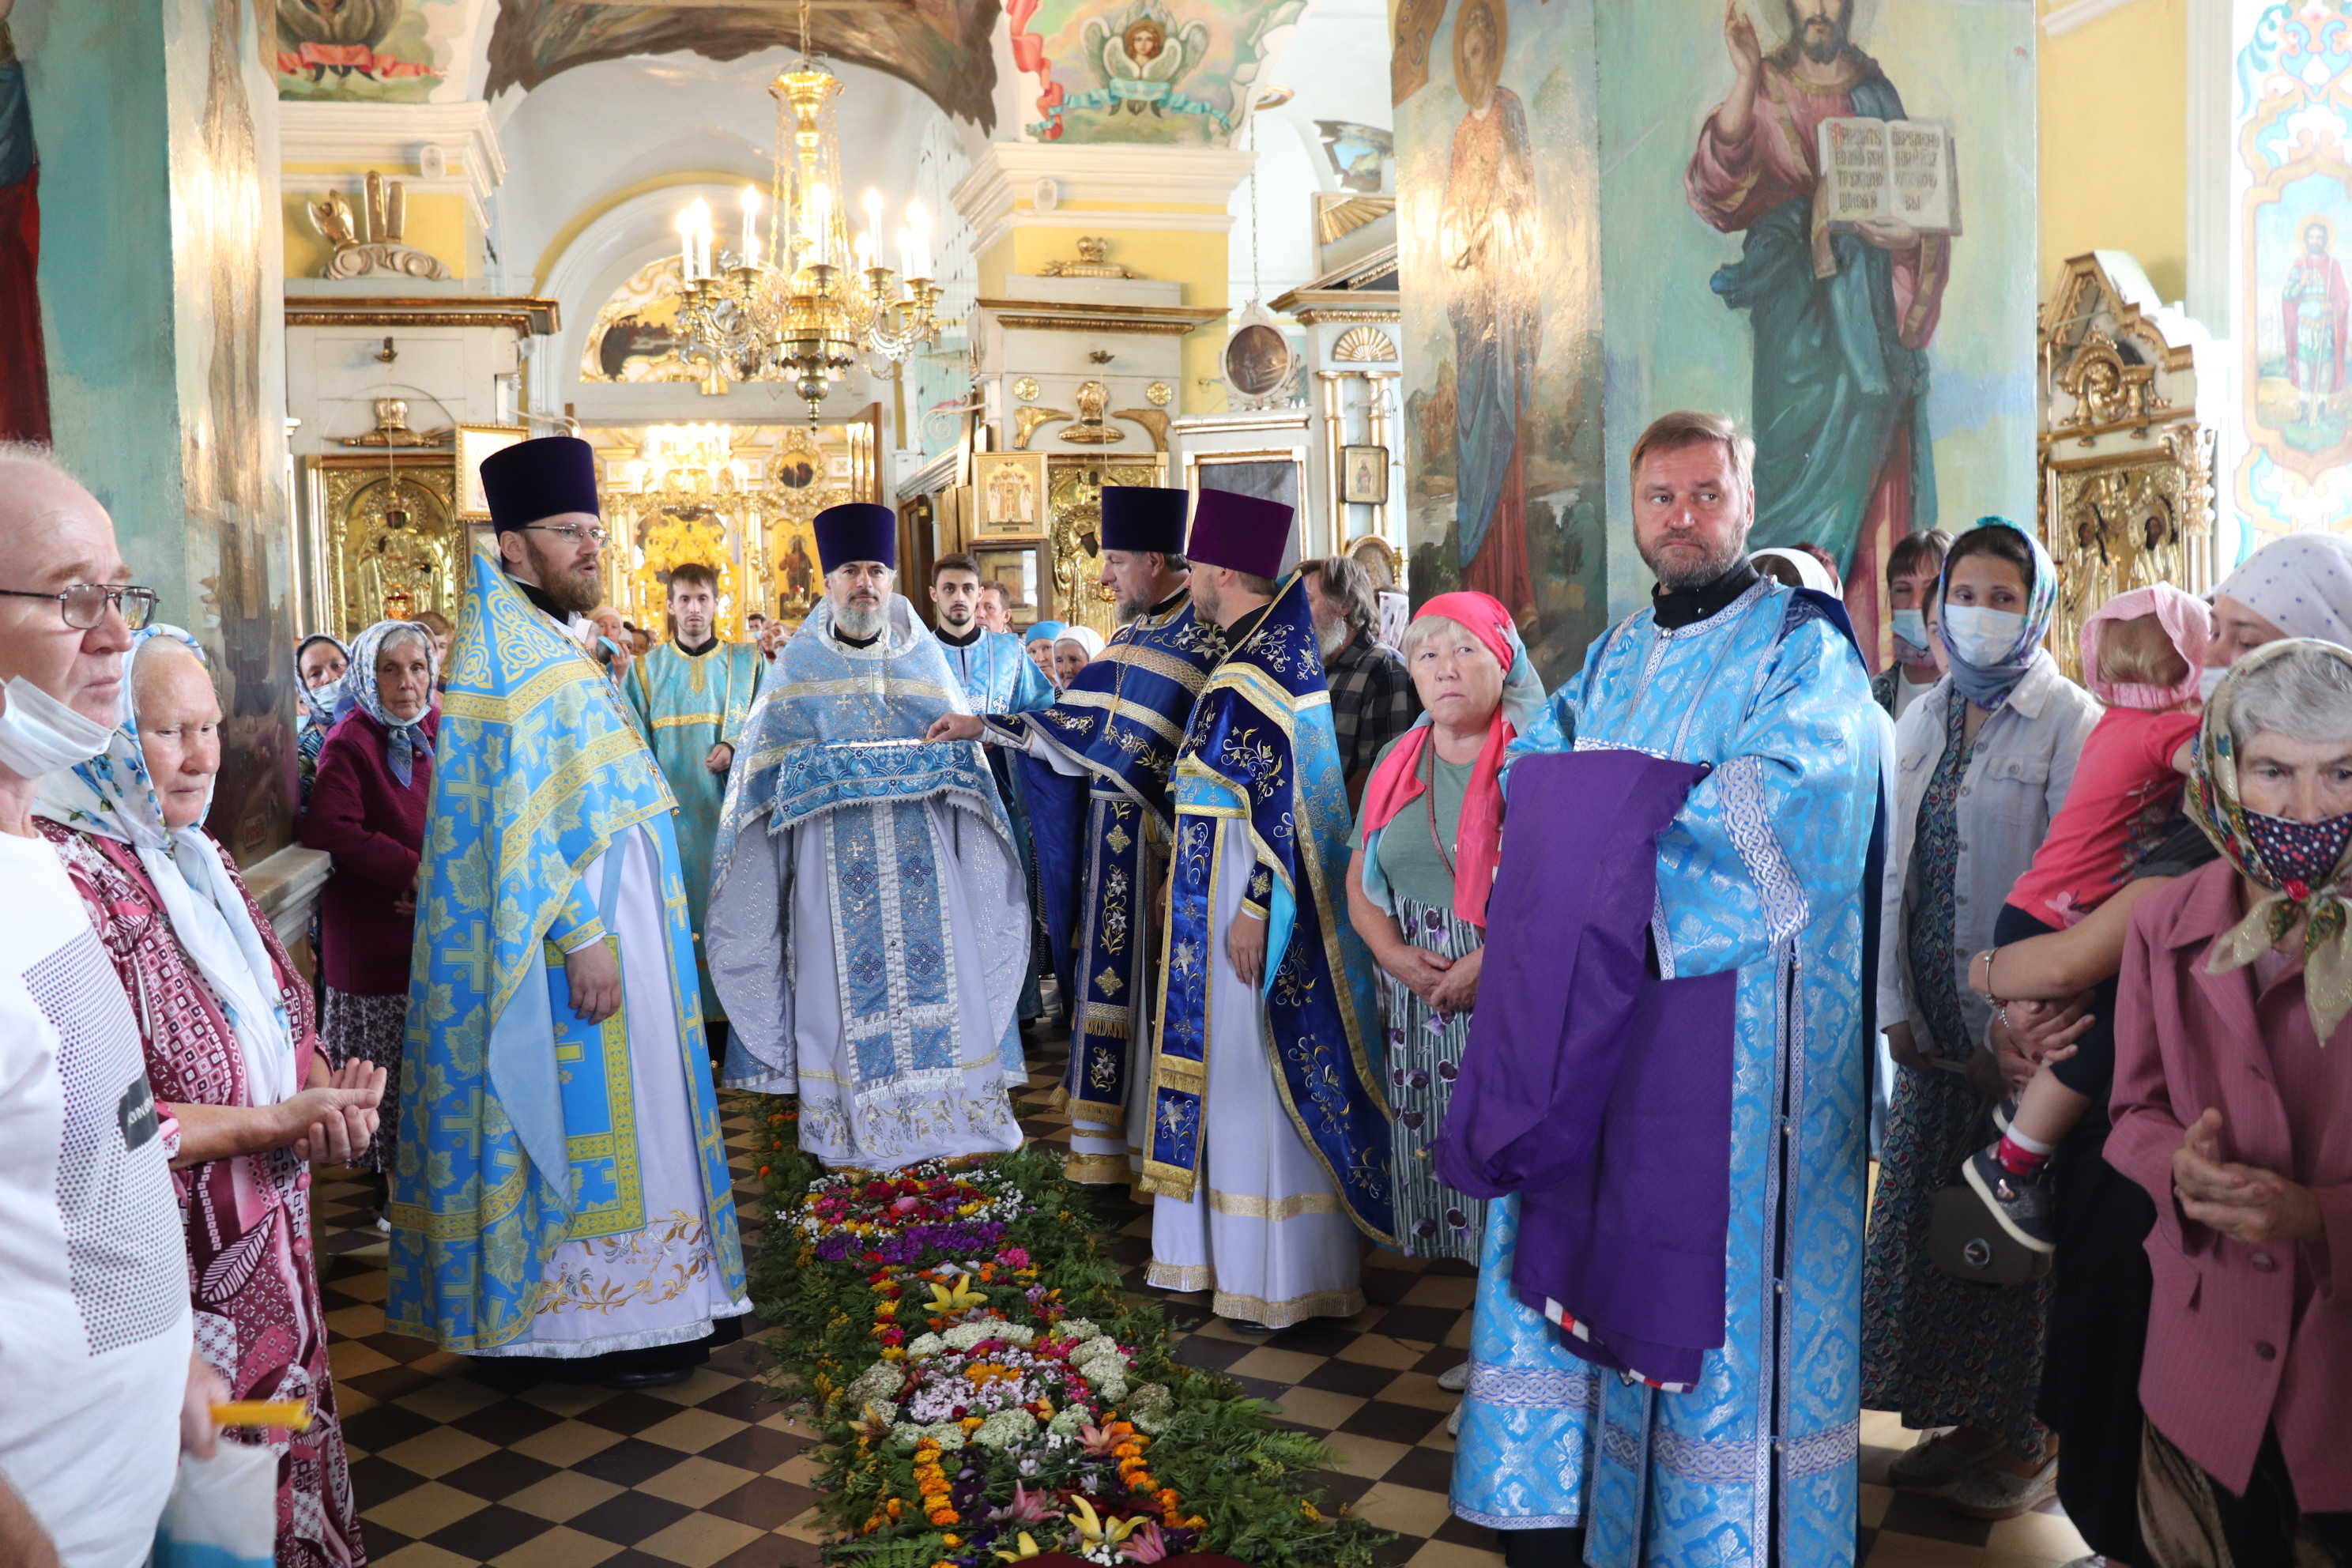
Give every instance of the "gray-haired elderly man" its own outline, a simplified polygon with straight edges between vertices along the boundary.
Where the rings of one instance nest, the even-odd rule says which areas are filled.
[[[1300,569],[1322,656],[1341,766],[1351,808],[1359,805],[1369,773],[1388,744],[1411,728],[1422,710],[1419,697],[1400,654],[1377,641],[1378,601],[1370,574],[1355,561],[1342,556],[1304,561]]]
[[[0,881],[9,893],[0,903],[0,1563],[39,1568],[134,1568],[148,1559],[183,1446],[209,1457],[216,1440],[208,1405],[229,1389],[194,1351],[191,1299],[179,1210],[167,1164],[178,1132],[158,1116],[131,1005],[74,889],[30,816],[40,778],[99,754],[114,726],[130,636],[154,610],[153,593],[130,584],[107,511],[42,448],[0,441]]]

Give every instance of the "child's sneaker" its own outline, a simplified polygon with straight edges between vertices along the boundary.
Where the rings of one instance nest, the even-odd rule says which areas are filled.
[[[2015,1176],[1998,1159],[1998,1143],[1976,1152],[1964,1167],[1965,1180],[1992,1213],[2004,1230],[2023,1246],[2037,1252],[2053,1253],[2055,1243],[2053,1197],[2047,1177],[2047,1165],[2032,1176]]]

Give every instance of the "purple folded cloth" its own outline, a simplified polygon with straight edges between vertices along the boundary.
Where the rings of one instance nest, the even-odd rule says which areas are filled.
[[[1471,1036],[1435,1157],[1442,1180],[1470,1195],[1521,1194],[1521,1225],[1512,1281],[1524,1303],[1563,1322],[1565,1347],[1580,1357],[1671,1386],[1696,1383],[1704,1351],[1723,1344],[1737,972],[1665,981],[1657,978],[1647,936],[1656,894],[1656,842],[1707,768],[1625,750],[1526,756],[1512,767],[1507,818]]]

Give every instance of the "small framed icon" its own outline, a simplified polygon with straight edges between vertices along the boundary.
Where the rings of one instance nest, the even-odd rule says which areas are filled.
[[[1044,453],[983,453],[974,456],[977,533],[984,537],[1033,535],[1044,532],[1046,499],[1045,457]]]
[[[529,437],[529,427],[461,424],[457,425],[454,459],[457,501],[457,517],[467,521],[489,521],[490,512],[479,475],[480,463],[488,457]]]
[[[1386,505],[1390,499],[1390,463],[1388,448],[1384,446],[1351,445],[1342,447],[1342,501],[1351,504]]]

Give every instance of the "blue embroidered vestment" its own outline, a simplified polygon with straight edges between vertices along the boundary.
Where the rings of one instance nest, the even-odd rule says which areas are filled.
[[[1662,977],[1737,973],[1725,1342],[1704,1354],[1696,1388],[1676,1394],[1630,1383],[1560,1352],[1557,1330],[1508,1297],[1515,1205],[1492,1207],[1452,1494],[1455,1513],[1504,1529],[1584,1521],[1595,1568],[1717,1568],[1717,1564],[1851,1564],[1855,1543],[1859,1316],[1865,1132],[1862,874],[1878,799],[1878,734],[1863,668],[1845,637],[1817,606],[1767,578],[1707,620],[1664,630],[1645,609],[1607,633],[1514,752],[1619,747],[1712,766],[1657,841],[1655,943]]]
[[[561,948],[607,931],[611,889],[585,887],[580,874],[634,829],[645,832],[657,858],[673,1005],[713,1249],[730,1300],[744,1296],[744,1269],[699,1011],[687,895],[670,824],[672,794],[602,669],[529,603],[488,556],[477,552],[451,650],[427,813],[401,1097],[403,1140],[390,1186],[389,1325],[456,1352],[493,1349],[530,1331],[550,1254],[563,1242],[625,1233],[645,1226],[627,1038],[622,1015],[591,1026],[572,1016]]]
[[[1173,770],[1175,835],[1143,1184],[1148,1191],[1191,1201],[1204,1137],[1200,1116],[1208,1077],[1210,980],[1220,941],[1213,904],[1225,820],[1246,820],[1257,860],[1248,900],[1268,921],[1262,1020],[1287,1112],[1360,1230],[1393,1246],[1389,1112],[1381,1091],[1371,959],[1347,919],[1343,890],[1350,821],[1318,645],[1301,581],[1295,575],[1283,584],[1261,620],[1213,671],[1196,704]]]

